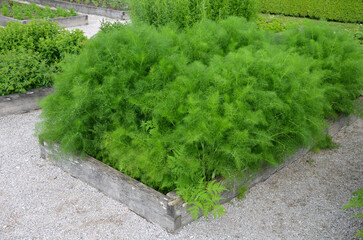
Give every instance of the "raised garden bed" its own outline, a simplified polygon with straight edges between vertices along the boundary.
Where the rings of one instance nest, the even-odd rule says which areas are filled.
[[[86,25],[88,24],[88,16],[86,15],[81,15],[77,16],[67,17],[54,18],[48,19],[51,21],[58,22],[59,25],[65,27],[73,27],[77,26]],[[10,21],[20,22],[24,24],[28,24],[27,23],[32,20],[18,20],[13,18],[2,16],[0,16],[0,25],[4,26]]]
[[[113,9],[118,10],[124,10],[128,9],[128,5],[127,0],[62,0],[60,1],[73,2],[84,5],[88,5],[98,7]]]
[[[81,12],[87,14],[98,15],[116,19],[124,20],[128,20],[129,18],[127,11],[121,11],[107,8],[97,7],[89,5],[77,4],[79,3],[54,0],[27,0],[27,2],[32,2],[43,5],[48,5],[54,7],[60,7],[68,9],[73,8],[78,12]]]
[[[47,87],[43,87],[41,88],[33,89],[21,94],[15,94],[0,96],[0,117],[12,114],[19,114],[39,109],[40,108],[37,101],[45,97],[49,94],[53,92],[53,88]]]
[[[189,223],[193,221],[193,217],[188,213],[182,199],[172,192],[165,195],[131,178],[101,162],[89,156],[82,157],[67,155],[62,155],[57,148],[51,148],[45,143],[40,145],[42,158],[47,159],[53,162],[71,175],[83,181],[99,190],[105,194],[128,206],[128,208],[151,222],[160,226],[173,234]],[[238,193],[237,189],[247,184],[249,188],[256,184],[264,181],[276,172],[291,163],[305,155],[309,150],[308,148],[301,148],[297,153],[287,159],[280,165],[276,167],[267,167],[261,172],[251,177],[248,181],[242,182],[235,182],[231,190],[223,192],[222,195],[225,199],[219,203],[224,203],[236,197]],[[328,131],[330,135],[335,135],[341,128],[349,123],[353,122],[358,118],[341,116],[336,121],[332,123]]]
[[[9,6],[8,1],[0,0],[0,4],[2,7],[0,14],[0,25],[4,26],[10,21],[20,22],[25,24],[34,19],[48,19],[51,21],[58,22],[59,25],[65,27],[73,27],[88,24],[88,15],[77,15],[72,8],[69,12],[65,9],[61,8],[58,8],[57,11],[51,10],[48,6],[42,10],[37,6],[31,6],[27,7],[26,4],[18,3],[15,1],[11,1]]]

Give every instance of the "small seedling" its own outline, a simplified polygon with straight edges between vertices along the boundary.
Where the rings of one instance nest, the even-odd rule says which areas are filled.
[[[314,159],[307,159],[306,161],[310,166],[314,166],[312,165],[316,162],[315,161]]]

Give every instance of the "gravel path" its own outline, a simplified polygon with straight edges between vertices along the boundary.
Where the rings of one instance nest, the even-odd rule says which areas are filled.
[[[358,120],[350,126],[340,131],[333,139],[342,146],[337,149],[309,153],[303,158],[285,168],[264,182],[253,187],[242,201],[234,200],[225,205],[227,214],[221,219],[206,221],[202,219],[187,226],[175,235],[170,235],[159,227],[152,224],[130,211],[123,205],[111,199],[84,183],[72,177],[49,162],[40,158],[40,152],[34,132],[40,110],[24,114],[0,117],[0,239],[310,239],[352,239],[362,224],[362,220],[348,217],[358,211],[349,210],[343,211],[342,206],[349,202],[352,192],[363,187],[363,119]]]

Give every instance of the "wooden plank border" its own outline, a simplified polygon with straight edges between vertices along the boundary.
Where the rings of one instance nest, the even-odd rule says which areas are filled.
[[[89,156],[82,157],[69,155],[62,155],[59,151],[56,146],[51,147],[44,143],[40,145],[41,151],[41,157],[49,160],[67,172],[99,190],[105,194],[126,205],[131,210],[149,221],[162,227],[171,233],[175,233],[183,227],[193,221],[192,216],[188,214],[187,209],[182,199],[173,192],[171,192],[165,195],[141,183],[97,160]],[[308,148],[301,148],[295,154],[288,158],[280,165],[276,167],[267,167],[261,172],[252,176],[247,180],[243,182],[235,182],[229,190],[222,193],[225,198],[221,203],[229,201],[237,196],[239,187],[247,185],[250,188],[257,184],[266,180],[272,175],[289,164],[304,156],[310,149]],[[357,120],[357,117],[351,116],[340,116],[337,120],[331,123],[328,133],[333,136],[341,129],[345,126]]]
[[[168,231],[173,232],[181,227],[180,224],[180,216],[172,215],[172,210],[168,205],[168,203],[173,200],[169,197],[118,171],[99,161],[89,156],[82,157],[70,156],[63,156],[56,148],[50,148],[47,144],[43,143],[41,146],[41,157],[50,160],[71,175],[83,181],[99,190],[105,194],[128,206],[129,209],[153,223],[159,225]]]
[[[17,94],[13,94],[2,96],[0,96],[0,117],[12,114],[19,114],[39,109],[38,100],[39,100],[45,97],[49,94],[53,92],[53,88],[47,87],[40,88],[29,90],[25,93]]]

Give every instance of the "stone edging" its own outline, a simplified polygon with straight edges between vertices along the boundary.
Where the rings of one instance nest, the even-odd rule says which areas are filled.
[[[39,88],[27,91],[26,93],[18,94],[14,94],[2,96],[0,96],[0,117],[12,114],[19,114],[27,112],[34,110],[40,109],[39,105],[37,103],[38,100],[43,98],[47,96],[49,94],[53,92],[53,88],[45,87],[41,87],[43,88]]]
[[[182,199],[172,192],[165,195],[131,178],[101,162],[89,156],[82,157],[70,155],[66,156],[60,153],[55,145],[53,148],[44,143],[40,146],[42,158],[49,160],[73,176],[83,181],[99,190],[105,194],[126,205],[131,210],[153,223],[161,226],[169,232],[174,233],[181,229],[181,228],[194,220],[188,213]],[[276,167],[268,167],[263,171],[252,177],[246,182],[237,182],[233,184],[232,190],[223,192],[222,195],[225,199],[220,203],[224,203],[237,196],[239,188],[247,184],[249,188],[267,179],[276,172],[305,155],[309,150],[309,148],[301,148],[292,156],[288,158],[280,165]],[[358,118],[341,116],[336,121],[332,123],[328,131],[330,135],[334,135],[343,127],[350,123],[354,122]]]
[[[79,12],[87,14],[98,15],[116,19],[123,20],[129,20],[129,16],[127,11],[121,11],[110,9],[92,6],[85,5],[76,3],[57,0],[23,0],[28,2],[32,2],[43,5],[48,5],[52,7],[60,7],[68,9],[70,8],[74,8],[76,12]]]

